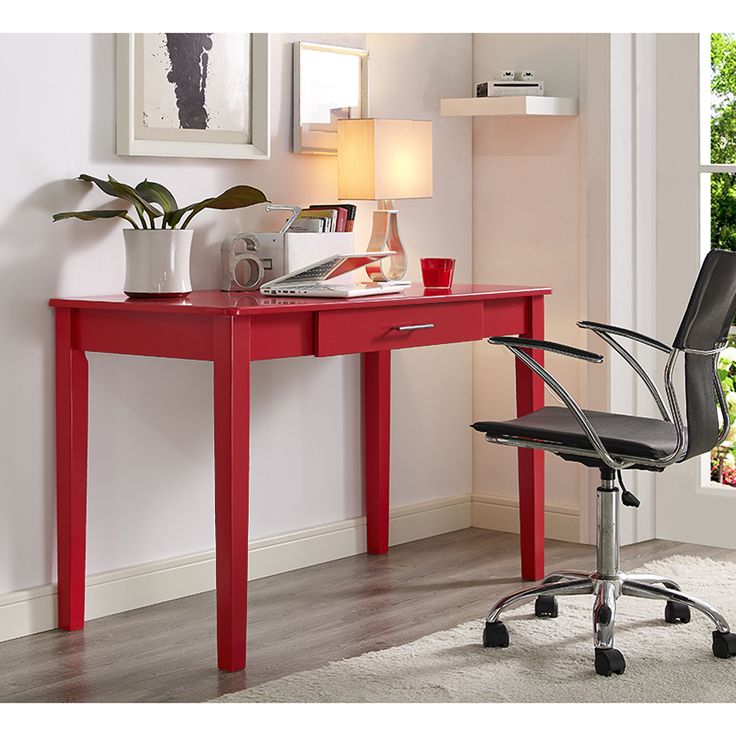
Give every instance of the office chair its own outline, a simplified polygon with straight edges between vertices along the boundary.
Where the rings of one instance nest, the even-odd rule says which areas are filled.
[[[567,460],[599,469],[601,482],[597,490],[597,570],[592,573],[564,570],[548,574],[537,586],[505,596],[492,607],[486,619],[483,641],[484,647],[508,647],[509,636],[500,614],[512,607],[535,598],[535,616],[555,618],[558,610],[556,596],[594,594],[593,620],[596,673],[606,676],[624,673],[625,661],[621,652],[613,647],[617,599],[622,595],[666,600],[665,620],[670,623],[688,623],[691,608],[703,613],[716,625],[712,637],[713,655],[725,659],[736,655],[736,637],[721,614],[705,602],[683,593],[676,582],[656,575],[626,574],[619,569],[619,505],[638,506],[640,501],[625,489],[621,476],[622,468],[660,472],[669,466],[707,452],[723,441],[729,430],[729,413],[716,369],[718,354],[726,345],[728,333],[736,311],[736,253],[713,249],[705,258],[672,346],[625,328],[588,321],[576,323],[600,337],[627,361],[651,392],[662,418],[654,419],[581,409],[568,392],[525,350],[542,350],[596,363],[604,361],[602,355],[556,343],[515,337],[492,337],[487,342],[505,347],[541,378],[566,406],[546,407],[510,421],[476,421],[471,427],[485,434],[490,443],[549,451]],[[628,338],[668,355],[664,375],[667,405],[644,369],[616,338]],[[686,425],[682,418],[672,378],[679,355],[684,354]],[[622,493],[616,485],[617,474]]]

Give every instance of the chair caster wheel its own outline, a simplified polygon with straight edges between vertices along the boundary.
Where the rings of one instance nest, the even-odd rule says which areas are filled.
[[[725,633],[717,631],[713,631],[713,643],[712,648],[714,656],[718,658],[727,659],[735,655],[736,655],[736,634],[732,633]]]
[[[688,623],[691,618],[690,608],[685,604],[673,601],[668,601],[665,608],[665,620],[669,623]]]
[[[486,622],[483,637],[483,645],[487,648],[505,648],[509,646],[509,639],[508,632],[504,624],[499,621],[494,622]]]
[[[607,677],[614,673],[618,675],[622,674],[625,669],[625,661],[623,655],[619,650],[612,648],[595,648],[595,667],[596,673]]]
[[[551,595],[539,595],[535,602],[535,616],[539,618],[556,618],[558,615],[558,604],[555,596]]]

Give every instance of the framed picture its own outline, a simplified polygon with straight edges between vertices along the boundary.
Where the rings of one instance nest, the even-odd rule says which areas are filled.
[[[268,159],[270,154],[269,113],[269,34],[191,33],[141,33],[137,34],[117,34],[117,154],[127,155],[260,159]]]
[[[295,153],[337,154],[337,119],[369,118],[368,103],[368,65],[369,55],[367,50],[303,42],[296,42],[294,46],[293,67],[293,149]]]

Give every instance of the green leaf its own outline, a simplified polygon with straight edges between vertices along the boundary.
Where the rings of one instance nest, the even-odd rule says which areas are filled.
[[[175,211],[179,208],[174,195],[166,187],[161,184],[155,182],[151,182],[146,179],[135,186],[135,191],[147,202],[159,205],[162,209],[165,215]]]
[[[207,200],[194,206],[194,209],[198,211],[205,208],[225,210],[230,209],[235,209],[261,203],[269,202],[265,195],[261,190],[245,185],[238,185],[227,190],[218,196]]]
[[[102,191],[110,196],[123,199],[132,203],[141,217],[143,212],[153,218],[160,217],[163,213],[156,208],[152,207],[133,187],[117,181],[108,175],[108,181],[102,180],[87,174],[80,174],[79,179],[92,183],[98,186]]]
[[[94,210],[90,211],[84,211],[64,212],[53,214],[53,221],[59,221],[65,219],[75,218],[85,221],[91,221],[97,219],[105,219],[118,217],[125,218],[127,215],[127,210]]]
[[[200,202],[189,205],[170,213],[167,219],[171,227],[175,227],[184,215],[189,213],[182,225],[184,229],[194,216],[205,209],[214,209],[225,210],[242,208],[269,201],[263,192],[253,187],[245,185],[238,185],[227,190],[218,196],[206,199]]]

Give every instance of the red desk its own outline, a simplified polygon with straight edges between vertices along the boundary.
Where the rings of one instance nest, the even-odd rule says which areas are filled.
[[[49,300],[56,311],[56,422],[59,627],[70,631],[84,626],[88,417],[88,370],[86,351],[211,361],[214,365],[214,425],[218,666],[233,672],[245,667],[248,534],[250,361],[310,355],[319,356],[363,353],[365,503],[368,553],[381,554],[388,552],[389,491],[390,375],[391,350],[474,340],[493,335],[514,334],[543,339],[543,299],[549,288],[487,285],[457,285],[449,292],[434,292],[415,286],[400,294],[347,300],[270,298],[251,293],[195,292],[183,300],[130,300],[122,295]],[[543,576],[543,526],[544,498],[542,453],[519,449],[519,483],[522,577],[532,581]],[[543,406],[543,385],[531,372],[517,362],[516,375],[517,409],[522,415]],[[458,426],[457,432],[471,431],[465,426]]]

